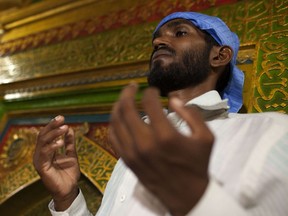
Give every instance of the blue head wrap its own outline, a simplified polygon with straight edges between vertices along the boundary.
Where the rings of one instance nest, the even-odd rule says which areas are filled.
[[[243,104],[242,99],[242,94],[244,79],[244,75],[242,71],[236,66],[236,60],[239,47],[239,40],[237,35],[231,31],[228,27],[220,18],[194,12],[175,12],[165,17],[158,25],[155,30],[153,34],[163,25],[168,22],[174,19],[184,19],[190,21],[198,28],[205,31],[211,35],[217,42],[221,46],[225,45],[230,46],[233,50],[233,57],[230,63],[230,77],[228,83],[223,92],[222,96],[224,99],[228,98],[229,112],[238,112]]]

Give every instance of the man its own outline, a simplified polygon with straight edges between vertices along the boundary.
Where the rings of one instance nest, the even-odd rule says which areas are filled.
[[[218,18],[191,12],[178,12],[165,17],[158,25],[153,35],[153,44],[154,50],[151,56],[148,82],[151,87],[144,92],[142,104],[147,116],[144,120],[140,119],[134,103],[134,96],[137,90],[137,84],[132,83],[123,90],[118,101],[114,106],[111,117],[110,137],[112,145],[121,157],[116,166],[105,191],[101,206],[97,215],[137,216],[168,215],[200,215],[287,215],[288,179],[287,151],[288,147],[288,116],[279,113],[247,114],[235,114],[242,106],[241,94],[243,83],[243,74],[235,65],[239,44],[237,36]],[[34,164],[45,185],[52,195],[53,200],[49,205],[52,215],[90,215],[81,192],[76,185],[80,175],[74,143],[73,131],[65,125],[63,116],[58,116],[39,133],[34,158]],[[167,113],[163,112],[157,88],[162,96],[167,96],[170,101]],[[66,155],[59,155],[54,152],[64,145],[66,149]],[[53,141],[65,133],[65,140]]]

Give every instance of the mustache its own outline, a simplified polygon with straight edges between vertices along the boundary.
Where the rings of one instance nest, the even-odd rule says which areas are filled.
[[[176,51],[173,49],[165,45],[159,45],[158,47],[153,49],[150,59],[152,59],[152,58],[156,52],[160,50],[164,50],[170,53],[175,56],[176,55]]]

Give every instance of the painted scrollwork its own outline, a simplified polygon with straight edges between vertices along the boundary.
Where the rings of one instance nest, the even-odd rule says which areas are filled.
[[[39,177],[33,166],[32,161],[36,138],[40,127],[38,126],[33,127],[25,126],[14,126],[7,134],[7,139],[3,144],[3,149],[0,156],[0,204],[21,189],[39,180]],[[76,144],[79,160],[81,173],[87,177],[96,187],[101,193],[103,193],[117,160],[111,153],[90,139],[85,136],[91,128],[87,122],[82,124],[73,124],[71,125],[75,132],[76,140]],[[98,141],[104,140],[103,143],[107,143],[107,133],[96,134]],[[102,127],[102,132],[108,129]]]
[[[277,32],[273,34],[269,37],[262,41],[261,46],[259,51],[260,55],[259,56],[261,64],[260,70],[256,74],[256,83],[257,83],[255,95],[254,107],[258,112],[269,111],[278,111],[288,113],[288,41],[288,31],[281,32]]]

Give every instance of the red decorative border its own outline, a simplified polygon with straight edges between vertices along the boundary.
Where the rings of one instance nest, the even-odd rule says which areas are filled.
[[[239,0],[215,0],[179,1],[181,0],[173,1],[167,1],[157,0],[147,5],[143,5],[130,9],[118,11],[117,13],[110,14],[101,16],[96,19],[92,18],[74,23],[51,29],[34,34],[8,42],[0,44],[0,57],[14,54],[23,51],[36,48],[42,46],[53,44],[95,34],[101,32],[115,29],[126,26],[156,21],[159,20],[168,14],[177,11],[201,11],[211,7],[234,3]]]

